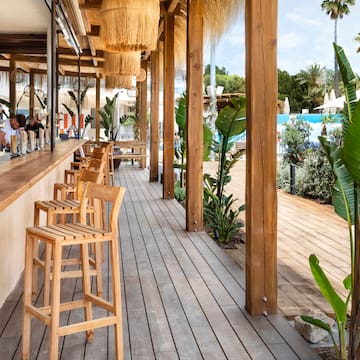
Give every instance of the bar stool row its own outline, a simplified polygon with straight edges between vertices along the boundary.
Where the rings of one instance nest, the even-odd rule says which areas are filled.
[[[94,149],[90,157],[82,156],[80,164],[72,164],[72,169],[65,171],[64,184],[54,184],[54,200],[44,201],[36,201],[34,205],[34,226],[26,228],[26,243],[25,256],[22,341],[22,360],[30,360],[31,321],[33,317],[47,325],[49,329],[49,349],[48,358],[52,360],[58,359],[59,337],[86,331],[86,342],[92,342],[94,335],[94,329],[111,325],[115,326],[115,349],[116,359],[123,359],[123,346],[119,255],[118,238],[118,215],[125,192],[125,188],[109,185],[111,168],[109,160],[112,145],[105,143]],[[81,277],[82,285],[82,299],[61,303],[62,279]],[[112,300],[105,299],[103,295],[102,274],[103,246],[106,242],[109,247],[112,282]],[[60,312],[67,311],[84,309],[83,321],[65,326],[60,326]],[[64,249],[69,246],[79,246],[79,256],[63,259]],[[43,293],[41,306],[35,305],[35,300],[39,286],[38,279],[42,271],[43,277]],[[99,307],[107,311],[107,316],[93,318],[93,307]],[[40,226],[40,212],[46,212],[46,226]],[[96,279],[96,293],[91,287],[91,276]],[[108,219],[105,218],[106,209],[110,209]],[[43,248],[45,253],[41,256],[39,250]]]

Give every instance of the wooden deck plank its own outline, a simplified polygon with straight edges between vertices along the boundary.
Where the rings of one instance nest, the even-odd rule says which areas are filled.
[[[168,249],[167,240],[164,236],[161,228],[154,226],[154,219],[151,219],[152,211],[145,205],[143,201],[133,198],[132,203],[137,204],[137,213],[146,242],[145,245],[151,258],[156,260],[153,263],[154,271],[163,300],[165,308],[168,314],[170,323],[173,330],[174,340],[179,350],[180,359],[189,356],[195,358],[199,355],[198,347],[194,341],[190,327],[184,328],[186,321],[192,326],[207,328],[208,324],[206,318],[201,313],[201,309],[197,306],[196,301],[192,301],[193,296],[184,276],[181,275],[181,269],[178,267],[176,259],[171,254],[171,250]],[[223,355],[220,349],[216,356],[221,359]],[[126,186],[133,181],[126,179]],[[141,209],[145,210],[148,216],[147,219]],[[184,320],[179,324],[182,316]],[[146,224],[149,218],[149,226]],[[164,284],[166,287],[164,293]],[[181,334],[180,331],[186,333]],[[179,325],[182,325],[178,330]]]
[[[223,272],[221,277],[228,290],[235,279],[244,283],[244,278],[242,272],[238,266],[234,266],[234,262],[229,258],[224,256],[223,252],[205,233],[190,233],[189,235],[195,239],[193,243],[200,247],[202,243],[196,240],[196,237],[201,236],[205,243],[216,255],[216,258],[209,253],[206,253],[206,248],[202,246],[199,250],[199,253],[204,254],[207,262],[212,264],[210,265],[217,275],[223,270],[224,266],[216,267],[216,263],[221,264],[227,263],[232,272],[230,276]],[[284,354],[284,348],[277,345],[283,341],[279,340],[279,335],[278,330],[263,317],[250,317],[245,310],[245,314],[248,318],[255,326],[259,334],[272,349],[276,359]],[[235,291],[239,291],[240,288],[243,293],[232,292],[234,299],[240,299],[238,303],[240,308],[244,308],[244,300],[243,287],[238,288],[235,284]],[[292,344],[295,348],[299,348],[300,343],[304,346],[304,340],[296,333],[290,339]],[[165,204],[175,212],[175,214],[183,218],[176,202],[167,201]],[[311,349],[305,349],[300,357],[301,358],[306,359],[317,358]],[[181,230],[181,221],[177,225],[172,223],[172,229],[177,227]],[[294,356],[294,352],[286,352],[289,359]],[[290,330],[289,325],[279,320],[279,323],[286,327]],[[180,218],[176,216],[177,222]],[[154,187],[154,184],[148,185]]]

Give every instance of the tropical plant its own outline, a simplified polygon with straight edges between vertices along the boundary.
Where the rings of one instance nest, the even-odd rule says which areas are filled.
[[[286,152],[283,159],[291,164],[296,164],[300,163],[304,160],[304,156],[305,151],[309,146],[309,139],[311,127],[308,123],[300,119],[293,119],[288,122],[283,124],[285,128],[281,137],[281,144],[286,147]]]
[[[173,167],[180,169],[181,176],[180,177],[180,183],[182,187],[184,186],[183,181],[183,173],[186,168],[186,162],[185,164],[186,154],[186,124],[187,120],[186,109],[186,96],[184,93],[178,100],[175,109],[175,119],[178,126],[178,140],[175,149],[175,156],[177,160]],[[203,159],[204,161],[208,160],[209,156],[212,139],[212,132],[209,126],[203,121]]]
[[[334,174],[335,182],[333,189],[333,201],[335,212],[341,217],[347,221],[349,237],[351,265],[350,274],[344,279],[343,283],[348,292],[345,301],[338,295],[320,266],[319,261],[315,255],[310,256],[309,261],[312,272],[321,292],[334,310],[339,333],[339,347],[334,340],[334,346],[338,359],[347,359],[345,332],[348,305],[352,296],[352,308],[350,340],[350,359],[358,359],[360,355],[358,344],[360,335],[357,330],[359,325],[359,286],[358,282],[359,276],[359,255],[354,253],[359,244],[359,201],[358,196],[360,188],[360,144],[358,140],[360,136],[360,102],[356,100],[355,76],[342,48],[334,43],[334,47],[345,89],[345,96],[346,100],[343,113],[343,144],[340,146],[335,143],[330,143],[325,137],[319,137],[320,142],[326,152]],[[323,323],[307,317],[303,319],[325,329],[331,333],[331,329]],[[355,225],[355,237],[352,229]]]
[[[3,109],[3,113],[4,112],[6,117],[10,117],[10,114],[15,113],[13,108],[11,104],[11,103],[4,99],[1,99],[0,97],[0,104],[4,105],[8,108],[10,113],[6,113],[5,109]]]
[[[306,98],[311,102],[311,107],[313,108],[321,104],[322,101],[323,91],[324,73],[325,69],[318,64],[315,64],[307,66],[306,70],[301,70],[297,75],[297,79],[301,85],[307,86],[307,94]]]
[[[337,44],[337,31],[338,19],[342,19],[346,15],[350,14],[350,6],[355,5],[355,0],[323,0],[321,4],[322,10],[326,12],[326,14],[330,16],[330,19],[334,20],[334,43]],[[334,61],[335,87],[336,96],[339,96],[339,76],[337,60],[337,56],[335,54]]]
[[[68,90],[68,93],[71,99],[75,104],[77,113],[78,119],[80,118],[82,104],[83,104],[88,88],[89,90],[89,85],[86,85],[84,89],[81,91],[79,99],[78,98],[74,91],[70,90]],[[70,115],[72,118],[75,114],[75,113],[68,105],[63,103],[62,105],[63,105]]]
[[[109,140],[116,140],[118,131],[118,125],[115,119],[115,109],[117,98],[119,94],[120,93],[116,93],[111,100],[109,97],[106,97],[106,103],[103,107],[103,108],[98,111],[101,117],[100,123],[104,127],[105,131],[105,136],[107,136]]]
[[[211,235],[218,241],[222,243],[227,243],[243,224],[241,221],[237,220],[239,214],[246,208],[242,205],[233,211],[234,204],[237,199],[234,199],[232,194],[228,195],[225,194],[225,187],[231,180],[230,171],[240,157],[246,150],[240,149],[234,152],[231,152],[237,137],[246,130],[245,109],[245,98],[242,97],[238,100],[232,99],[232,106],[226,106],[220,111],[216,120],[215,125],[219,135],[219,139],[214,139],[212,148],[218,160],[218,167],[215,177],[208,174],[204,174],[204,217],[207,224],[211,230]]]

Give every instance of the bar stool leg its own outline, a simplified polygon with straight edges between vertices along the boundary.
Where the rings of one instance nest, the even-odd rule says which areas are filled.
[[[51,274],[51,268],[52,250],[52,245],[47,243],[45,247],[45,256],[44,277],[43,298],[43,305],[47,307],[50,303],[50,286],[51,282],[50,278]]]
[[[89,248],[88,244],[80,244],[81,249],[82,271],[82,277],[83,293],[85,301],[85,321],[91,321],[93,317],[92,316],[92,304],[87,298],[88,295],[91,295],[90,270],[89,265],[89,253],[88,255]],[[93,341],[94,335],[94,331],[95,330],[91,329],[86,331],[87,342],[90,343]]]
[[[53,263],[52,282],[51,286],[52,290],[51,313],[49,341],[49,360],[58,360],[58,350],[59,338],[58,334],[60,317],[60,300],[61,278],[62,249],[62,245],[55,243],[53,250]]]
[[[30,340],[31,320],[31,316],[27,309],[28,306],[31,306],[32,302],[32,288],[33,278],[32,280],[33,272],[33,257],[34,249],[33,251],[34,240],[27,233],[26,237],[25,258],[24,280],[23,309],[23,317],[22,332],[23,336],[22,339],[22,360],[29,360],[30,356]]]
[[[118,248],[117,237],[114,236],[110,243],[110,253],[112,273],[113,298],[114,306],[114,314],[117,319],[115,326],[115,333],[116,355],[116,359],[123,360],[124,356],[123,351],[123,338],[122,315],[121,297],[120,276],[120,270]]]

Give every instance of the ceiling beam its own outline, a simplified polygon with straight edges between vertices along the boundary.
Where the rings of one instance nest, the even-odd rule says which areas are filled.
[[[102,1],[100,0],[84,0],[86,1],[82,1],[82,3],[79,3],[79,8],[82,9],[87,9],[85,10],[92,9],[100,9]]]

